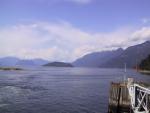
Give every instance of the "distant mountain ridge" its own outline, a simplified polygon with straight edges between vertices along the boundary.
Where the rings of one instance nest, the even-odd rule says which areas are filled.
[[[150,41],[146,41],[146,42],[137,45],[131,46],[126,49],[125,50],[121,49],[110,51],[101,52],[93,53],[86,55],[81,58],[78,59],[74,62],[72,63],[76,66],[83,67],[93,67],[110,68],[123,68],[125,63],[127,63],[126,64],[128,68],[132,68],[139,64],[141,60],[142,60],[147,57],[150,53]]]
[[[15,66],[16,64],[20,59],[15,57],[2,57],[4,58],[0,58],[0,66]]]
[[[41,66],[49,62],[49,61],[41,59],[31,59],[33,60],[27,59],[29,60],[19,60],[16,64],[16,65],[21,66]]]
[[[137,65],[150,54],[150,41],[146,41],[146,42],[132,46],[131,46],[124,50],[121,48],[120,48],[116,50],[99,52],[96,52],[88,54],[78,59],[72,63],[68,63],[64,64],[64,62],[53,62],[49,63],[49,61],[41,59],[30,59],[32,60],[21,59],[14,57],[8,57],[0,58],[0,66],[17,66],[15,65],[24,66],[37,66],[44,65],[46,64],[50,66],[51,65],[61,66],[62,64],[62,67],[66,65],[70,66],[81,67],[93,67],[110,68],[123,68],[125,63],[126,63],[127,68],[133,68]]]
[[[35,64],[33,60],[20,60],[15,64],[18,66],[35,66]]]
[[[0,66],[38,66],[43,65],[49,62],[49,61],[41,59],[20,59],[16,57],[2,57],[4,58],[0,58]]]
[[[73,63],[74,66],[85,67],[98,67],[102,64],[108,61],[109,61],[109,59],[113,58],[120,55],[123,51],[123,49],[122,48],[118,48],[120,49],[109,51],[97,52],[89,54],[86,55],[81,58],[78,59],[74,62]]]
[[[137,66],[135,65],[137,65],[150,54],[150,41],[148,41],[144,42],[144,43],[133,46],[131,46],[124,50],[124,52],[120,55],[112,59],[111,59],[103,64],[99,66],[101,67],[105,67],[110,68],[114,67],[115,68],[123,68],[125,63],[126,63],[126,64],[128,68],[133,68]]]

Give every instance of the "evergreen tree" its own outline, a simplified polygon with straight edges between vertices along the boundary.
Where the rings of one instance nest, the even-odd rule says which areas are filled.
[[[146,70],[150,70],[150,54],[146,59],[142,60],[139,66],[141,68],[139,69]]]

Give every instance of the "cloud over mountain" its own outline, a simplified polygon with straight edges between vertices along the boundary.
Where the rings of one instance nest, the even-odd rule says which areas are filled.
[[[83,30],[76,27],[75,27],[69,23],[65,22],[52,23],[42,22],[35,22],[37,23],[27,24],[19,24],[17,25],[0,28],[0,44],[1,46],[0,51],[0,55],[1,57],[6,56],[14,56],[22,58],[42,58],[55,61],[55,60],[64,61],[72,61],[79,57],[91,52],[106,50],[110,50],[115,49],[120,47],[125,48],[131,45],[137,44],[145,41],[150,39],[150,28],[148,27],[144,27],[140,29],[133,28],[131,29],[130,27],[117,29],[111,32],[109,32],[101,33],[103,32],[91,33]]]

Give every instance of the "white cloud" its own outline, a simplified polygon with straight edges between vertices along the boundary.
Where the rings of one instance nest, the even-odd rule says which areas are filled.
[[[150,39],[150,27],[143,27],[139,30],[138,30],[132,34],[132,36],[134,40],[138,40],[143,39],[141,40],[146,40]]]
[[[38,22],[34,24],[26,24],[18,25],[2,28],[0,30],[0,55],[1,57],[6,56],[14,56],[22,58],[42,58],[47,59],[53,61],[59,60],[60,61],[72,61],[79,57],[80,57],[88,53],[93,52],[105,50],[110,50],[115,49],[121,47],[125,48],[131,45],[132,45],[143,42],[150,39],[150,27],[144,27],[140,29],[134,29],[134,30],[129,27],[125,28],[121,28],[117,30],[111,32],[103,33],[89,33],[77,28],[76,28],[70,24],[65,22],[61,23],[46,23]]]

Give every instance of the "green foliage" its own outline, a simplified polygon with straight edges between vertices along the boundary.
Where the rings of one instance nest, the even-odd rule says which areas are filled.
[[[146,59],[142,60],[139,66],[141,68],[139,69],[146,70],[150,70],[150,54]]]

